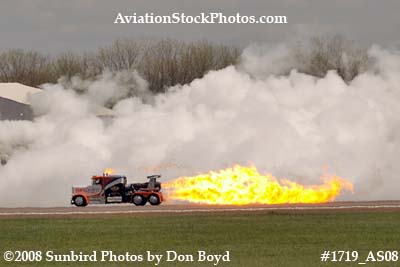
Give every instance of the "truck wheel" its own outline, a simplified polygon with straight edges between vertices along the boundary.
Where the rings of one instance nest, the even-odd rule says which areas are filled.
[[[136,206],[142,206],[146,204],[146,199],[141,195],[134,195],[132,201]]]
[[[82,196],[76,196],[74,199],[74,204],[78,207],[82,207],[87,206],[87,203],[84,197]]]
[[[160,204],[160,200],[158,196],[156,195],[150,195],[149,199],[148,200],[151,205],[158,205]]]

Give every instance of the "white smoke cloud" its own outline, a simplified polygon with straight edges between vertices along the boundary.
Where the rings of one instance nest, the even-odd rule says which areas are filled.
[[[290,48],[285,44],[274,45],[258,44],[252,44],[245,48],[241,56],[241,62],[240,69],[248,73],[257,78],[262,78],[269,75],[275,75],[284,73],[289,72],[291,67],[295,65],[294,59],[290,54]]]
[[[279,76],[272,66],[284,66],[285,53],[280,47],[276,53],[270,52],[263,57],[256,48],[250,48],[244,52],[244,65],[211,72],[187,85],[171,87],[166,94],[149,97],[146,82],[135,73],[130,79],[121,79],[125,74],[106,74],[93,81],[74,80],[73,84],[46,85],[44,95],[32,98],[32,105],[36,114],[41,114],[32,122],[0,121],[0,148],[10,155],[8,163],[0,168],[0,206],[51,206],[68,204],[71,185],[87,184],[91,175],[101,173],[104,168],[111,167],[128,176],[131,182],[144,181],[146,175],[159,171],[163,176],[164,181],[184,175],[192,175],[237,164],[254,164],[262,172],[268,172],[278,177],[289,178],[302,183],[319,183],[319,176],[327,171],[349,179],[355,184],[355,195],[345,195],[344,199],[365,200],[398,198],[400,165],[398,161],[400,147],[400,54],[373,46],[368,53],[374,62],[371,70],[356,77],[350,84],[346,84],[333,70],[323,78],[317,78],[292,70],[288,76]],[[95,115],[95,105],[111,102],[117,103],[114,107],[114,120],[106,123]],[[75,94],[77,87],[84,89]]]
[[[151,101],[151,93],[147,90],[148,84],[135,70],[133,72],[125,70],[115,73],[106,70],[103,74],[91,79],[84,80],[78,76],[73,77],[70,79],[61,78],[59,81],[60,86],[65,89],[70,89],[82,94],[83,93],[87,95],[91,101],[100,105],[114,105],[119,101],[128,97],[138,97],[146,101]]]

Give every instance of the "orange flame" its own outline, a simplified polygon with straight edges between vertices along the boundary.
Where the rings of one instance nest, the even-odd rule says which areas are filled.
[[[280,180],[269,174],[265,175],[261,175],[255,167],[245,167],[237,165],[236,166],[215,172],[211,170],[209,173],[191,177],[182,177],[163,184],[163,186],[167,191],[169,199],[187,201],[195,203],[244,205],[249,204],[272,204],[295,203],[322,203],[332,201],[344,190],[348,190],[353,191],[353,185],[345,179],[335,176],[322,176],[323,184],[317,185],[306,186],[287,180]]]
[[[116,171],[114,169],[110,168],[106,168],[103,172],[103,175],[108,176],[109,175],[113,175]]]

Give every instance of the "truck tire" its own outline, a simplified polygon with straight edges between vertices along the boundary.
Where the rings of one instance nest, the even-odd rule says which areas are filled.
[[[132,202],[137,206],[144,206],[146,204],[147,200],[141,195],[137,194],[138,195],[134,195],[132,199]]]
[[[154,194],[153,194],[151,195],[150,195],[148,200],[151,205],[158,205],[160,204],[160,200],[158,196]]]
[[[82,196],[78,196],[74,197],[74,202],[75,206],[79,207],[83,207],[87,206],[87,202],[85,198]]]

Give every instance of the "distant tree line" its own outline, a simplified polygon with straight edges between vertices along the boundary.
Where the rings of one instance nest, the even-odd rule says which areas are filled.
[[[113,72],[125,70],[137,70],[142,77],[148,81],[150,90],[155,93],[163,92],[169,86],[188,83],[197,78],[201,78],[206,72],[223,68],[227,66],[236,64],[240,54],[240,50],[234,46],[218,45],[205,41],[200,41],[188,43],[169,39],[154,41],[120,39],[107,46],[100,47],[94,52],[79,53],[67,52],[52,56],[42,54],[38,52],[19,49],[13,49],[0,53],[0,82],[17,82],[36,87],[44,83],[56,83],[60,77],[69,78],[77,75],[84,79],[90,79],[102,73],[106,70]]]
[[[352,41],[346,39],[340,35],[332,35],[334,36],[314,37],[305,42],[297,42],[291,49],[292,56],[294,60],[295,68],[300,72],[319,77],[324,77],[329,70],[336,70],[337,74],[346,82],[350,82],[352,80],[359,74],[367,70],[370,60],[366,49],[358,46]]]
[[[56,83],[62,77],[68,79],[74,76],[79,76],[83,79],[93,78],[107,70],[114,72],[125,70],[137,70],[142,77],[148,81],[150,90],[155,93],[164,92],[167,87],[178,84],[186,84],[197,78],[201,78],[206,73],[211,70],[216,70],[238,63],[241,51],[238,47],[214,44],[206,41],[198,41],[189,43],[170,39],[158,40],[142,40],[120,39],[109,45],[100,47],[96,51],[83,53],[67,52],[58,54],[54,56],[45,55],[38,52],[18,49],[11,49],[0,53],[0,82],[17,82],[36,87],[44,83]],[[296,68],[298,71],[318,77],[323,77],[330,70],[336,70],[346,83],[350,81],[367,67],[369,60],[366,50],[358,47],[353,43],[338,35],[325,37],[314,37],[306,42],[300,42],[290,48],[294,64],[291,68]]]

